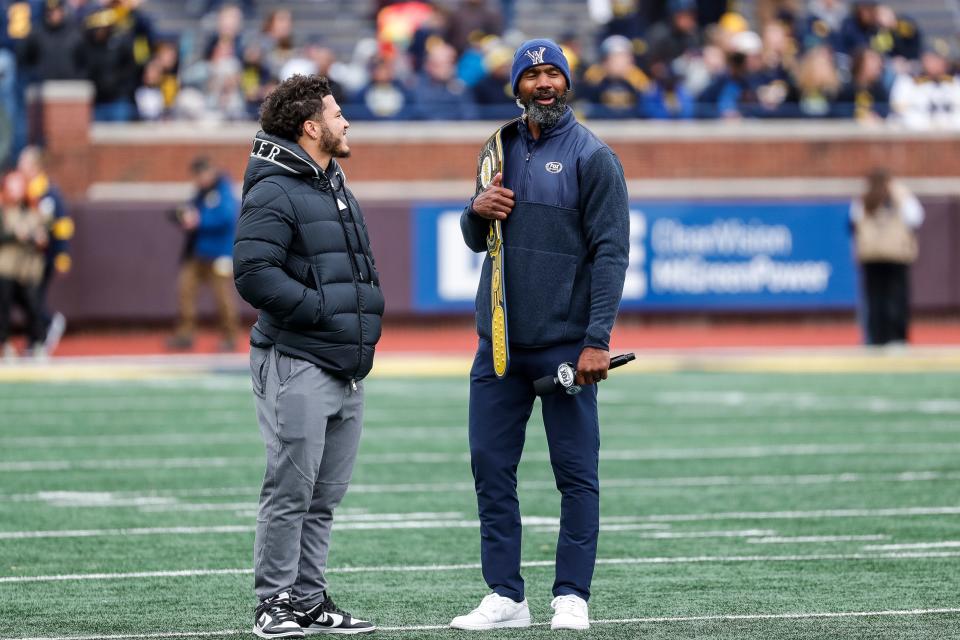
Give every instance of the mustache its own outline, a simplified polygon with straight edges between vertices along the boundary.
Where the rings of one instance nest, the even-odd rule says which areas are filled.
[[[540,90],[533,92],[532,98],[536,100],[541,99],[556,98],[560,96],[560,94],[558,91],[551,89],[546,89],[544,90]]]

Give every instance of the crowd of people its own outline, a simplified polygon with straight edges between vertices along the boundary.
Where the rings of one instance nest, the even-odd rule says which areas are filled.
[[[264,96],[280,81],[296,73],[327,75],[340,102],[351,119],[422,120],[498,119],[515,115],[508,78],[512,52],[524,35],[516,30],[512,0],[380,0],[370,18],[375,37],[358,39],[352,55],[339,59],[330,42],[337,24],[332,20],[328,32],[303,36],[294,30],[295,15],[281,3],[264,12],[258,25],[256,1],[234,4],[209,0],[187,4],[210,12],[206,34],[164,33],[157,29],[148,0],[6,0],[4,39],[0,44],[0,71],[14,64],[17,80],[3,74],[6,112],[18,112],[9,91],[33,81],[86,78],[95,85],[95,118],[102,121],[161,120],[254,120]],[[758,0],[756,17],[734,13],[728,0],[588,0],[583,14],[595,23],[596,41],[585,42],[574,27],[558,39],[571,64],[574,106],[583,117],[665,119],[834,117],[873,122],[889,119],[911,128],[960,127],[960,87],[949,42],[925,37],[916,21],[875,0]]]

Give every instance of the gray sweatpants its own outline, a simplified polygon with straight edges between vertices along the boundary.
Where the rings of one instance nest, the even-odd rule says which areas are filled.
[[[325,571],[334,511],[344,496],[352,473],[362,429],[363,387],[359,382],[355,391],[349,382],[333,376],[309,362],[288,357],[272,349],[251,348],[250,361],[255,403],[261,433],[266,449],[266,469],[259,502],[254,553],[255,592],[260,601],[286,591],[290,592],[292,600],[304,610],[322,601],[326,586]]]

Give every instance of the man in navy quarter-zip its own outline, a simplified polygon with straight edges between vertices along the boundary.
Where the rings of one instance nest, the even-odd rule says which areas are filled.
[[[362,425],[363,379],[371,369],[384,306],[366,227],[358,203],[348,188],[336,158],[348,157],[347,123],[324,77],[296,75],[280,84],[265,100],[261,110],[261,131],[255,136],[244,180],[241,210],[234,246],[235,284],[242,297],[260,312],[251,334],[250,365],[258,419],[267,454],[257,520],[254,555],[254,586],[259,603],[255,611],[253,633],[263,638],[300,638],[313,633],[361,633],[375,630],[371,623],[354,618],[336,606],[326,591],[325,571],[334,511],[347,490],[359,444]]]
[[[575,362],[580,395],[554,394],[541,399],[552,468],[562,500],[552,605],[552,629],[588,629],[588,605],[599,530],[599,514],[597,382],[608,377],[610,333],[619,307],[628,260],[629,221],[627,191],[621,166],[613,151],[576,120],[566,103],[571,83],[568,63],[561,49],[549,39],[524,42],[516,52],[512,68],[513,91],[524,115],[501,129],[504,168],[471,201],[462,214],[461,227],[466,244],[476,252],[487,250],[491,221],[501,221],[507,340],[509,344],[509,368],[498,378],[492,355],[493,344],[501,334],[490,304],[499,298],[493,259],[485,261],[477,296],[478,349],[470,376],[469,439],[481,527],[481,559],[484,579],[492,591],[472,612],[453,619],[451,627],[472,630],[528,626],[531,622],[520,571],[521,525],[516,474],[535,397],[532,381],[555,372],[560,362]]]

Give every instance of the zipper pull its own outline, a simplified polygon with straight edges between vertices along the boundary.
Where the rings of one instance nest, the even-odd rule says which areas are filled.
[[[357,392],[358,388],[356,380],[351,378],[350,382],[353,392]]]

